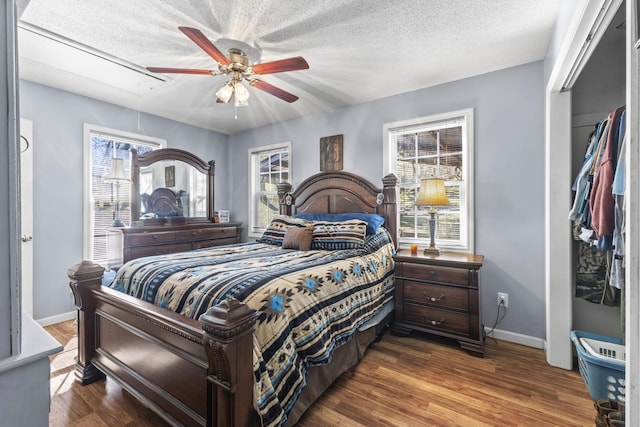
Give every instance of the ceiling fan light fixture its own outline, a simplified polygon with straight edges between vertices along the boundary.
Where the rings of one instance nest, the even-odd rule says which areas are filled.
[[[247,106],[249,97],[250,96],[249,92],[244,85],[239,82],[234,83],[235,96],[235,100],[234,104],[236,107],[241,106]]]
[[[233,96],[235,107],[248,105],[249,91],[240,83],[244,80],[254,87],[290,103],[299,100],[297,96],[264,81],[256,79],[254,76],[309,69],[309,65],[303,57],[293,57],[267,62],[260,62],[260,51],[254,47],[240,41],[234,41],[230,39],[221,39],[217,42],[220,46],[227,45],[228,55],[223,54],[201,31],[195,28],[180,26],[179,29],[218,64],[218,71],[202,69],[159,67],[147,67],[147,70],[153,73],[169,73],[211,75],[226,75],[229,79],[216,93],[218,103],[228,103]]]
[[[228,82],[221,88],[216,92],[216,96],[225,103],[228,103],[232,96],[234,92],[234,88],[231,82]]]

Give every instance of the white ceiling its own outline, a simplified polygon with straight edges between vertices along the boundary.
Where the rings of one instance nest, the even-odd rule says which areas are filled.
[[[17,0],[20,19],[18,34],[21,78],[182,122],[228,134],[294,118],[386,97],[542,59],[551,37],[561,0],[179,0]],[[200,30],[226,54],[226,47],[219,39],[239,40],[256,48],[262,54],[259,63],[302,55],[311,66],[308,70],[266,75],[261,79],[301,97],[291,104],[251,87],[249,106],[235,109],[232,104],[216,104],[215,91],[226,82],[226,77],[171,74],[153,76],[144,70],[148,66],[218,69],[215,62],[179,30],[177,26],[190,26]],[[95,50],[92,55],[83,51],[86,46]]]

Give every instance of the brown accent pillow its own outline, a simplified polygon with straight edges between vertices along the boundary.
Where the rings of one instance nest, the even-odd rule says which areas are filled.
[[[314,227],[313,225],[305,227],[288,227],[285,233],[282,244],[282,249],[298,249],[302,251],[307,251],[311,249]]]

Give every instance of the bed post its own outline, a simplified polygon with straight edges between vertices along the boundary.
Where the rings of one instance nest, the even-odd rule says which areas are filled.
[[[90,261],[83,261],[68,269],[67,274],[70,279],[69,284],[74,296],[74,300],[77,310],[77,329],[78,349],[75,375],[83,386],[105,378],[105,375],[90,362],[94,356],[96,344],[95,327],[95,308],[94,301],[90,294],[95,289],[99,289],[102,285],[102,278],[104,271],[104,267]]]
[[[294,213],[292,211],[293,203],[293,198],[291,194],[292,186],[289,182],[281,182],[277,184],[277,193],[280,206],[280,215],[286,215],[290,216]]]
[[[383,207],[384,215],[388,222],[385,226],[390,234],[397,249],[398,245],[397,200],[396,201],[397,193],[397,189],[398,179],[396,175],[392,174],[389,174],[382,178],[383,186],[383,192],[384,198],[382,203]]]
[[[234,299],[228,299],[212,307],[199,318],[204,331],[203,342],[208,359],[207,382],[207,427],[242,427],[254,425],[257,419],[253,404],[254,375],[253,370],[253,335],[257,314],[254,310]]]

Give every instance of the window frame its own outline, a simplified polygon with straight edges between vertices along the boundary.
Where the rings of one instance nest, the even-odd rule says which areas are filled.
[[[265,229],[256,226],[254,214],[259,203],[257,197],[259,194],[259,178],[260,174],[259,167],[257,160],[260,154],[276,151],[287,150],[289,163],[288,172],[290,182],[292,175],[292,141],[285,142],[250,148],[248,150],[248,214],[248,220],[249,224],[248,231],[248,236],[252,238],[257,238],[261,237]]]
[[[93,245],[93,226],[94,224],[92,212],[92,160],[91,137],[96,134],[120,140],[126,140],[139,143],[143,145],[149,145],[156,146],[156,149],[165,148],[167,143],[165,139],[148,136],[87,123],[84,123],[83,128],[83,191],[83,258],[94,260]]]
[[[436,237],[436,245],[441,249],[449,251],[475,253],[474,226],[475,220],[474,181],[474,108],[465,109],[442,113],[383,124],[383,168],[385,174],[391,173],[396,174],[397,168],[397,144],[391,144],[395,139],[394,134],[414,128],[425,127],[432,127],[440,123],[444,124],[453,120],[462,120],[462,140],[463,177],[465,194],[466,232],[466,245],[461,239],[458,244],[451,244],[450,240],[439,241]],[[412,243],[416,243],[429,246],[429,239],[417,238],[405,238],[398,236],[399,245],[407,246]],[[400,204],[398,204],[398,219],[400,212]],[[464,215],[461,210],[460,215]]]

